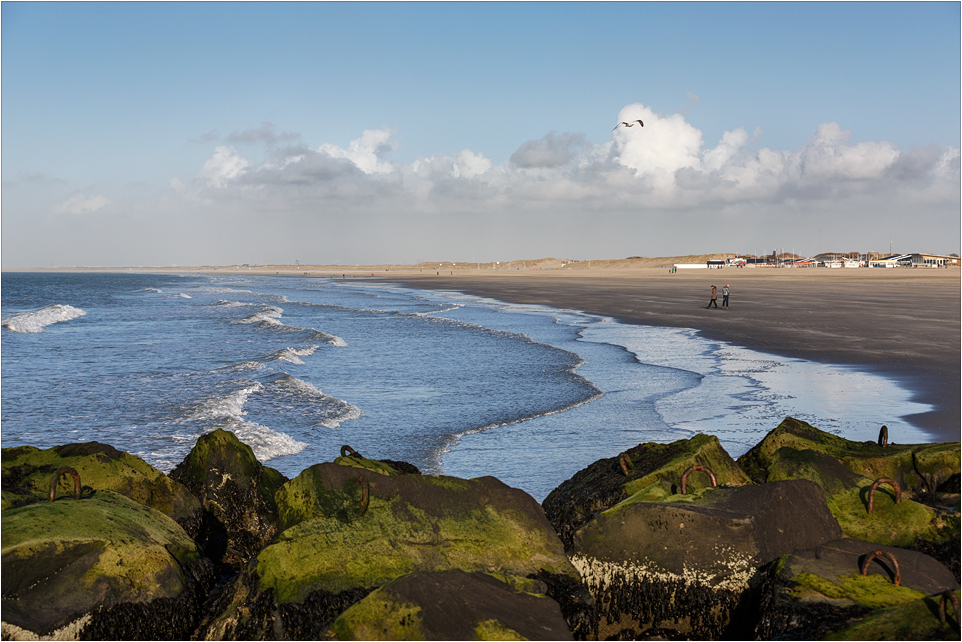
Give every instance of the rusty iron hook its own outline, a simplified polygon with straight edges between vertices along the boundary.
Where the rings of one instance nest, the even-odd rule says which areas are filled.
[[[716,477],[711,470],[704,466],[696,464],[687,469],[684,473],[681,480],[681,494],[686,494],[687,484],[687,479],[689,474],[696,471],[701,471],[707,473],[711,480],[713,487],[717,487],[717,482]]]
[[[866,576],[868,573],[868,567],[871,561],[877,557],[885,557],[889,559],[894,566],[895,572],[893,580],[894,586],[900,586],[901,576],[898,562],[895,556],[890,552],[879,549],[867,555],[860,568],[862,576]]]
[[[370,496],[369,484],[365,479],[363,474],[356,479],[357,484],[361,486],[362,491],[361,506],[358,513],[358,518],[364,515],[368,509]]]
[[[343,445],[340,450],[340,457],[344,457],[348,456],[348,453],[353,456],[361,457],[361,455],[351,447],[348,445]]]
[[[940,622],[945,625],[946,621],[946,607],[947,601],[951,601],[956,613],[956,620],[959,621],[959,608],[958,599],[953,591],[949,590],[945,590],[941,595],[939,612],[940,616]]]
[[[623,452],[619,454],[618,459],[621,467],[626,477],[629,476],[629,470],[634,470],[634,466],[627,452]]]
[[[882,425],[879,435],[878,442],[879,447],[887,447],[888,443],[888,430],[886,425]]]
[[[74,478],[74,497],[79,500],[81,493],[81,483],[79,474],[74,468],[68,467],[64,467],[59,469],[58,469],[51,479],[50,486],[50,502],[53,502],[55,498],[56,489],[60,479],[63,475],[68,474]]]
[[[896,504],[901,503],[901,490],[898,484],[893,480],[889,478],[878,478],[872,485],[870,489],[867,508],[867,513],[871,514],[873,510],[875,492],[879,485],[883,483],[887,483],[891,485],[896,492]]]

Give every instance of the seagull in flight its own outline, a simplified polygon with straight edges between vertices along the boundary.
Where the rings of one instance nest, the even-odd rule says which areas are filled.
[[[639,119],[640,120],[636,120],[628,122],[624,122],[624,121],[615,126],[612,131],[614,131],[619,125],[623,125],[627,127],[633,127],[634,123],[638,123],[641,127],[644,127],[644,123]]]

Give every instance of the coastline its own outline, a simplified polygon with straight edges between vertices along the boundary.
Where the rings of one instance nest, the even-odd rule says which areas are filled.
[[[667,269],[579,272],[456,273],[445,276],[379,275],[374,279],[425,290],[451,290],[513,303],[536,304],[612,317],[622,323],[695,329],[707,338],[724,341],[762,352],[823,363],[847,365],[891,378],[913,393],[913,401],[933,405],[933,410],[904,418],[941,442],[958,440],[960,420],[960,272],[956,270],[839,270],[819,269],[773,270],[728,268],[720,271],[694,270],[669,274]],[[705,310],[711,283],[720,287],[726,283],[732,284],[731,310]]]

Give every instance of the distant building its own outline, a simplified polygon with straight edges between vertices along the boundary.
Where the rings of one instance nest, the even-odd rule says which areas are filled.
[[[933,268],[944,267],[948,265],[959,265],[959,257],[940,255],[919,253],[911,254],[911,263],[912,267],[926,267]]]
[[[707,268],[712,269],[719,269],[724,268],[727,262],[724,260],[708,260],[706,263]]]

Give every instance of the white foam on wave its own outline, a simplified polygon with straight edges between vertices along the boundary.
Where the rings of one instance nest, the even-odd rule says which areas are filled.
[[[244,318],[233,322],[239,324],[251,324],[277,326],[285,326],[280,320],[283,314],[283,309],[276,306],[262,305],[259,311]]]
[[[146,287],[141,291],[146,292],[162,293],[163,292],[159,289],[151,287]]]
[[[304,362],[299,358],[313,355],[319,346],[313,345],[305,348],[298,349],[287,347],[274,353],[267,358],[267,360],[280,360],[295,364],[303,364]]]
[[[4,319],[1,325],[9,330],[20,333],[41,333],[45,327],[52,324],[71,320],[87,314],[84,310],[67,305],[55,304],[35,311],[24,312],[11,315]]]
[[[326,394],[308,382],[291,376],[285,376],[274,383],[280,392],[302,398],[306,398],[318,407],[319,416],[316,424],[333,429],[338,428],[342,422],[359,419],[363,413],[359,408],[338,398]]]
[[[192,298],[191,296],[184,293],[177,293],[179,294],[175,295],[175,298],[179,297],[180,298],[190,299]]]
[[[263,462],[277,457],[295,454],[304,450],[309,445],[298,441],[289,435],[273,430],[267,426],[246,420],[244,407],[249,397],[264,390],[264,385],[254,381],[251,385],[224,396],[211,398],[199,404],[188,414],[188,418],[214,421],[221,427],[231,430],[240,440],[252,448],[257,459]]]

